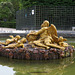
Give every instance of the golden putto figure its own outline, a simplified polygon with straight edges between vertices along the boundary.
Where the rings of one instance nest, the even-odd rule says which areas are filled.
[[[13,43],[6,46],[3,46],[3,48],[11,48],[20,47],[24,48],[24,43],[26,42],[26,38],[22,38],[21,40],[17,41],[17,43]]]
[[[4,42],[0,42],[0,44],[4,45],[1,47],[6,48],[13,48],[18,47],[16,48],[20,47],[24,48],[24,42],[25,44],[27,40],[25,40],[27,39],[23,37],[22,39],[20,36],[21,35],[16,35],[15,37],[12,35],[8,36],[10,37],[10,39],[6,39],[6,41]]]
[[[8,36],[10,37],[10,39],[6,39],[6,41],[4,42],[0,42],[0,44],[7,45],[11,43],[17,42],[21,37],[19,36],[21,35],[16,35],[14,38],[13,35]]]

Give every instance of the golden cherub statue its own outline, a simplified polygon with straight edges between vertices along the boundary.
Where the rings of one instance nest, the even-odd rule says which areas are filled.
[[[0,44],[7,45],[11,43],[16,42],[21,38],[20,35],[16,35],[14,38],[13,35],[8,36],[12,39],[6,39],[6,41],[4,42],[0,42]]]
[[[18,47],[16,48],[20,47],[24,48],[24,43],[26,42],[26,38],[23,37],[20,41],[19,39],[17,43],[8,44],[10,45],[6,46],[3,46],[3,48],[13,48]]]

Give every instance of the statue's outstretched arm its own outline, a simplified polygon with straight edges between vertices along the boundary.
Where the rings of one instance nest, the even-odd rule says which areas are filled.
[[[14,38],[13,35],[9,35],[9,37],[13,39]]]
[[[42,33],[49,28],[45,27],[43,28],[42,28],[37,32],[34,33],[34,35],[38,35]]]
[[[42,27],[39,31],[32,33],[27,34],[26,38],[27,38],[31,35],[38,35],[42,33],[49,28],[45,27],[43,29]]]
[[[1,42],[0,40],[0,44],[6,45],[6,43],[5,42]]]

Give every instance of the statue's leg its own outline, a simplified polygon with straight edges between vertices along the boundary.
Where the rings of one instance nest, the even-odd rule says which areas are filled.
[[[64,42],[59,42],[59,45],[63,47],[68,47],[69,46],[68,43]]]
[[[22,44],[22,48],[24,48],[24,44]]]
[[[1,44],[5,45],[7,43],[1,42],[0,43]]]
[[[31,45],[33,44],[33,41],[31,41],[29,42],[27,43]]]
[[[10,44],[6,46],[3,46],[3,48],[13,48],[17,46],[14,44]]]
[[[6,42],[4,45],[8,45],[10,44]]]
[[[7,45],[11,43],[12,42],[14,42],[9,39],[8,39],[4,42],[0,42],[0,44]]]
[[[10,48],[9,44],[8,46],[1,46],[4,48]],[[12,47],[12,46],[11,45],[11,47]]]
[[[51,40],[48,38],[47,37],[44,41],[47,47],[48,46],[49,46],[57,48],[64,50],[65,48],[55,44],[51,44]]]
[[[44,44],[47,45],[51,43],[52,43],[49,37],[48,37],[44,39]]]
[[[46,43],[47,46],[49,46],[57,48],[64,50],[65,48],[66,47],[62,47],[58,45],[54,44],[50,44]]]
[[[54,41],[52,37],[50,36],[48,36],[47,39],[51,40],[52,43],[54,43]]]
[[[51,48],[47,46],[42,43],[39,43],[42,41],[38,40],[36,41],[33,42],[33,43],[38,46],[47,48],[47,49]]]
[[[40,47],[36,46],[33,44],[32,45],[33,48],[37,48],[46,49],[44,47]]]
[[[7,45],[13,42],[15,42],[15,40],[13,39],[7,39],[5,43],[5,45]]]
[[[33,44],[30,45],[34,48],[37,47]]]
[[[24,44],[20,44],[16,47],[20,47],[24,48]]]

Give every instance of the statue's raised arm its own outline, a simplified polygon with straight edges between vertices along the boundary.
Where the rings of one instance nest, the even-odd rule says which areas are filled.
[[[43,35],[43,36],[40,35],[43,34],[48,28],[47,26],[49,26],[49,22],[46,20],[43,22],[43,24],[41,25],[42,28],[39,31],[33,31],[31,33],[27,34],[26,38],[28,40],[29,43],[31,41],[37,40],[42,37],[45,36]],[[45,35],[46,36],[46,35]]]

